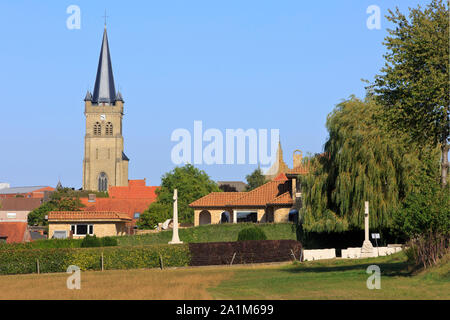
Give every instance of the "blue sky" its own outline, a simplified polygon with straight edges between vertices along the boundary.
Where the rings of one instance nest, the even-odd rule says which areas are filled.
[[[320,152],[327,137],[325,125],[326,117],[339,102],[353,94],[362,98],[365,93],[363,79],[372,79],[382,66],[384,49],[382,42],[389,24],[384,17],[388,9],[398,6],[403,12],[421,2],[411,0],[274,1],[262,0],[196,1],[13,1],[0,2],[1,49],[0,53],[1,133],[0,182],[8,182],[13,186],[36,185],[56,185],[59,177],[65,186],[81,187],[85,127],[83,99],[87,89],[93,90],[103,29],[103,15],[106,8],[108,17],[108,35],[116,86],[120,87],[125,103],[124,132],[125,152],[130,159],[129,179],[146,178],[149,185],[159,185],[162,174],[173,169],[171,150],[176,143],[169,141],[172,131],[182,127],[192,132],[194,120],[202,120],[204,129],[216,128],[225,133],[225,129],[279,129],[286,162],[292,166],[292,152],[296,149],[312,153]],[[214,180],[242,180],[257,166],[253,165],[201,165]],[[379,5],[382,15],[381,30],[368,30],[366,8],[371,5]],[[69,30],[66,26],[68,5],[78,5],[81,10],[81,29]]]

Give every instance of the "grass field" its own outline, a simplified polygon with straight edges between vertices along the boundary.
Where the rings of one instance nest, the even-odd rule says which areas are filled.
[[[237,224],[225,224],[207,225],[183,229],[179,229],[179,235],[181,240],[186,243],[197,242],[216,242],[235,241],[237,240],[239,231],[250,226],[254,226],[254,223],[241,223]],[[172,237],[172,230],[168,231],[163,231],[158,233],[141,235],[117,237],[119,244],[123,246],[130,245],[136,245],[155,244],[168,243]],[[281,223],[277,224],[257,224],[263,230],[266,235],[268,240],[282,240],[286,239],[291,240],[296,240],[295,226],[291,223]]]
[[[360,260],[333,260],[308,262],[299,264],[244,266],[227,267],[223,266],[161,270],[136,270],[93,272],[83,272],[81,276],[81,290],[66,289],[67,274],[55,274],[0,276],[0,299],[392,299],[450,299],[450,259],[445,260],[440,267],[412,276],[407,265],[405,256],[401,253],[392,256]],[[366,272],[367,266],[372,264],[380,265],[381,273],[381,290],[368,290],[365,282],[369,276]]]

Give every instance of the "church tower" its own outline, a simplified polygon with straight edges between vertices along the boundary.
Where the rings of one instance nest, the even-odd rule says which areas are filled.
[[[107,191],[109,186],[128,186],[128,164],[129,160],[124,152],[124,143],[122,133],[122,125],[124,101],[120,92],[116,94],[106,28],[105,26],[93,94],[88,91],[84,100],[85,104],[86,129],[85,136],[85,153],[83,163],[83,190]]]

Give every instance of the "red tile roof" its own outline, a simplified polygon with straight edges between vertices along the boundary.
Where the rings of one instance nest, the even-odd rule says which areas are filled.
[[[279,181],[273,180],[249,192],[214,192],[193,202],[188,206],[193,207],[264,207],[274,201],[274,204],[293,204],[290,192],[291,183],[288,179],[281,180],[281,176]]]
[[[93,202],[89,202],[87,198],[80,198],[81,202],[87,207],[82,208],[83,211],[110,211],[126,213],[129,218],[134,218],[134,213],[143,213],[150,205],[150,204],[156,200],[155,198],[145,199],[120,199],[102,198],[98,198]]]
[[[271,201],[270,200],[269,204],[276,205],[292,205],[293,203],[293,201],[290,192],[285,192]]]
[[[27,222],[0,222],[0,238],[6,237],[6,242],[11,243],[22,242],[32,240],[28,229]]]
[[[285,174],[284,173],[280,173],[278,176],[273,179],[273,181],[283,181],[287,180],[287,178]]]
[[[7,211],[31,211],[39,207],[42,203],[42,199],[36,198],[3,198],[5,199],[0,199],[0,210]]]
[[[109,187],[108,192],[110,198],[129,199],[156,199],[157,195],[156,194],[157,186],[148,186],[136,185],[132,183],[131,185],[127,186],[113,186]]]
[[[210,207],[222,207],[226,206],[232,201],[242,196],[248,192],[213,192],[195,201],[190,204],[191,207],[201,207],[205,206]]]
[[[95,220],[100,220],[113,221],[120,220],[125,221],[129,221],[132,219],[126,214],[121,212],[103,211],[51,211],[48,216],[48,222],[55,221],[72,221]]]

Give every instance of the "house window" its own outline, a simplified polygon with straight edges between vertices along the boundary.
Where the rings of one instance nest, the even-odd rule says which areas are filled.
[[[135,212],[134,215],[134,219],[139,219],[140,217],[140,213],[139,212]]]
[[[78,236],[81,235],[85,235],[90,234],[88,235],[93,235],[94,233],[93,225],[91,223],[90,225],[86,224],[77,224],[71,226],[71,230],[73,234]]]
[[[257,212],[237,212],[237,221],[238,223],[245,222],[252,222],[256,223],[257,221]]]

